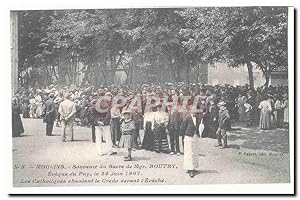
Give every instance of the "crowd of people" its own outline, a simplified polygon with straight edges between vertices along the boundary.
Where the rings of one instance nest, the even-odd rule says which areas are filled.
[[[68,135],[74,140],[73,128],[74,124],[91,128],[93,142],[99,141],[97,134],[102,131],[101,126],[110,124],[110,138],[112,147],[128,148],[128,155],[123,159],[127,161],[132,160],[131,149],[143,149],[157,152],[181,155],[179,141],[181,137],[184,145],[184,168],[188,170],[190,176],[194,177],[194,170],[197,166],[194,152],[196,137],[207,137],[217,139],[217,147],[228,148],[226,132],[231,129],[232,122],[259,128],[264,130],[288,126],[288,88],[284,86],[259,87],[253,90],[247,85],[242,86],[218,85],[214,86],[177,83],[166,83],[164,84],[144,84],[138,85],[133,88],[129,86],[101,86],[96,88],[89,84],[78,86],[73,85],[68,87],[60,88],[54,85],[43,88],[21,88],[12,98],[13,136],[19,136],[24,130],[20,116],[24,118],[42,118],[46,125],[46,135],[51,135],[54,124],[58,126],[63,126],[64,131],[62,141],[66,141]],[[169,104],[166,108],[160,102],[148,110],[144,110],[147,96],[167,97],[168,101],[176,100],[179,106],[183,105],[183,96],[191,96],[187,101],[187,109],[183,112],[179,109],[172,109]],[[100,102],[96,101],[103,96],[113,97],[122,96],[126,97],[126,103],[118,108],[112,108],[112,102],[108,100]],[[136,95],[141,98],[141,109],[127,109]],[[194,98],[198,96],[196,105],[198,109],[196,113],[191,110]],[[97,105],[103,108],[107,108],[107,112],[98,112]],[[140,130],[144,130],[144,137],[140,139]],[[113,148],[109,148],[109,154],[115,154]],[[109,137],[103,135],[101,139]]]

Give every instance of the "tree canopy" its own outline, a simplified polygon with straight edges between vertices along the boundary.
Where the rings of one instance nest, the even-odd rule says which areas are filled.
[[[226,8],[218,7],[210,8],[171,8],[125,9],[77,10],[21,11],[19,13],[19,72],[22,85],[58,83],[62,85],[67,84],[79,84],[79,76],[85,81],[95,84],[113,84],[113,78],[117,71],[124,71],[127,75],[127,82],[135,84],[137,76],[141,77],[144,82],[163,81],[164,77],[159,78],[161,71],[167,72],[177,81],[189,80],[189,73],[194,69],[201,70],[201,66],[218,62],[224,62],[233,67],[244,65],[248,67],[250,86],[253,86],[252,67],[258,67],[263,73],[268,84],[271,72],[278,67],[287,67],[287,8],[277,7],[230,7]]]

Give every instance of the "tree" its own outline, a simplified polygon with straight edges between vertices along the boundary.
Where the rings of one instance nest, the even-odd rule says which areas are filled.
[[[185,64],[183,61],[184,51],[182,44],[182,38],[179,34],[179,30],[184,27],[184,23],[182,17],[176,12],[182,9],[134,9],[130,11],[130,15],[129,19],[132,19],[132,27],[129,31],[129,33],[132,37],[132,41],[138,43],[137,48],[133,53],[133,57],[134,57],[140,62],[141,66],[149,66],[149,64],[156,66],[157,70],[161,69],[167,66],[166,70],[175,71],[174,76],[175,80],[180,81],[181,77],[180,74]]]
[[[177,81],[182,81],[182,73],[186,72],[186,84],[190,83],[190,71],[198,71],[196,81],[198,85],[199,74],[205,66],[218,61],[227,63],[232,67],[238,67],[246,64],[248,68],[250,87],[254,87],[252,68],[257,66],[263,73],[268,84],[271,72],[277,67],[287,65],[287,8],[272,8],[262,7],[218,8],[201,8],[175,9],[171,8],[153,9],[75,10],[40,11],[20,11],[20,36],[19,40],[20,48],[19,54],[20,61],[19,70],[22,77],[36,76],[36,82],[52,82],[51,77],[56,77],[61,84],[76,84],[77,74],[83,72],[85,81],[93,82],[95,86],[101,83],[112,84],[116,71],[125,71],[129,83],[136,83],[136,74],[147,76],[141,72],[146,69],[152,73],[148,80],[165,81],[160,71],[167,71]],[[83,63],[84,67],[79,70],[79,63]]]
[[[39,84],[43,84],[42,80],[47,80],[47,78],[52,77],[48,73],[47,67],[49,66],[50,60],[47,60],[45,54],[51,54],[51,50],[46,48],[44,41],[47,37],[46,32],[47,27],[51,22],[51,16],[53,15],[53,11],[42,10],[42,11],[18,11],[19,21],[19,29],[18,27],[19,35],[18,41],[19,45],[18,55],[19,57],[19,76],[21,77],[23,85],[34,84],[39,81]],[[38,76],[34,82],[29,83],[30,77],[32,82],[32,76]],[[52,44],[47,44],[48,47]],[[46,73],[41,73],[42,70]]]
[[[239,8],[228,8],[229,20],[227,32],[230,39],[229,46],[228,60],[231,65],[242,65],[246,64],[248,69],[250,87],[254,88],[253,74],[252,70],[254,66],[253,63],[256,63],[258,68],[262,71],[266,79],[266,85],[268,85],[270,74],[276,66],[281,66],[286,64],[287,58],[287,8],[282,8],[278,7],[274,8],[264,7],[256,7],[250,8],[243,7]]]
[[[260,27],[259,30],[252,41],[256,48],[253,55],[253,61],[256,63],[263,73],[266,79],[265,86],[269,85],[270,76],[273,70],[277,68],[282,68],[287,67],[288,62],[287,43],[287,12],[288,14],[287,8],[265,8],[262,10],[265,16],[261,17],[256,23],[256,27]]]
[[[232,67],[238,67],[243,65],[247,65],[249,77],[249,86],[254,89],[253,72],[254,62],[262,71],[266,78],[266,83],[268,83],[271,71],[277,66],[286,65],[287,57],[287,9],[283,8],[251,7],[252,8],[242,7],[235,7],[233,8],[197,8],[187,9],[179,13],[185,18],[186,28],[179,31],[187,40],[183,45],[191,53],[195,53],[199,63],[212,63],[218,61],[227,63]]]
[[[185,54],[188,60],[190,67],[195,68],[197,73],[196,84],[196,89],[198,93],[198,90],[199,75],[202,70],[201,68],[213,63],[217,61],[224,60],[225,55],[228,50],[228,37],[225,33],[226,25],[228,20],[225,14],[226,10],[222,8],[191,8],[179,12],[180,14],[185,20],[186,28],[181,29],[180,34],[186,39],[182,42],[183,46],[186,50]]]

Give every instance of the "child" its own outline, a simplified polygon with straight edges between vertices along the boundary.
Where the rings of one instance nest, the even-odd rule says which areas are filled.
[[[222,101],[223,102],[218,103],[219,111],[219,127],[216,133],[217,135],[218,145],[214,147],[221,147],[221,149],[228,148],[227,144],[226,125],[226,124],[230,118],[229,113],[226,107],[225,108],[226,103]],[[222,143],[222,138],[223,140],[223,146]]]
[[[121,131],[122,135],[119,143],[119,147],[122,148],[127,148],[128,150],[128,156],[126,157],[124,157],[124,161],[131,161],[132,159],[131,154],[131,150],[133,147],[133,134],[135,130],[135,126],[134,122],[131,118],[131,114],[130,111],[126,110],[128,111],[123,111],[122,114],[124,115],[124,119],[121,125]]]

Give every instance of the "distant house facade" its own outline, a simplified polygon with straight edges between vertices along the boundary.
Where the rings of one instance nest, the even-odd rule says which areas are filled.
[[[287,86],[288,84],[288,72],[287,68],[283,67],[277,67],[271,74],[270,80],[269,84],[275,86],[282,85]]]
[[[247,67],[247,65],[236,68],[229,67],[226,63],[215,63],[215,65],[211,66],[208,67],[208,84],[211,85],[216,85],[220,84],[222,85],[227,84],[235,86],[238,85],[242,85],[249,84],[249,77]],[[254,88],[262,86],[265,82],[265,79],[262,72],[255,68],[253,70]]]
[[[216,63],[213,65],[202,65],[199,70],[193,69],[190,71],[189,76],[190,83],[195,83],[198,76],[198,81],[205,84],[212,85],[223,85],[227,84],[235,86],[249,84],[249,77],[248,73],[247,66],[241,66],[236,68],[230,67],[225,63]],[[269,84],[274,86],[281,85],[288,85],[288,75],[287,70],[279,69],[279,68],[272,72]],[[155,82],[171,82],[175,81],[173,75],[172,71],[165,69],[156,70],[156,74],[151,74],[151,75],[156,77]],[[254,67],[253,70],[254,88],[259,87],[265,84],[265,79],[262,72],[258,69]],[[114,77],[114,85],[121,85],[126,84],[127,74],[123,71],[119,70],[121,71],[117,71]],[[150,82],[147,78],[148,74],[139,72],[141,73],[137,73],[135,79],[137,83],[141,83]],[[182,70],[181,77],[181,81],[184,82],[186,81],[186,75],[184,70]],[[79,80],[83,80],[83,74],[80,74]]]

